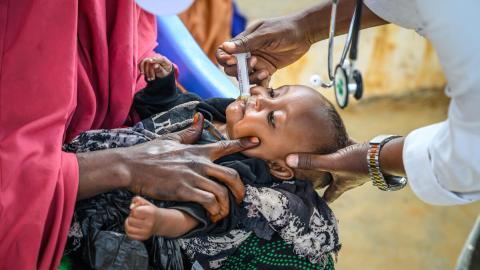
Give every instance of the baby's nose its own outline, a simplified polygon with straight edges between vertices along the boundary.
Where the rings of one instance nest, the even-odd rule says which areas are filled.
[[[261,95],[257,95],[259,96],[256,96],[256,106],[255,106],[257,111],[264,110],[262,109],[269,108],[271,105],[271,100]]]

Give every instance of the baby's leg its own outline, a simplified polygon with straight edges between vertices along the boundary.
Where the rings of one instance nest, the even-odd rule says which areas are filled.
[[[143,198],[137,196],[132,200],[131,211],[125,222],[125,231],[130,238],[137,240],[145,240],[149,238],[153,235],[157,235],[172,238],[181,236],[193,229],[198,225],[198,221],[188,214],[182,211],[175,209],[159,208]]]

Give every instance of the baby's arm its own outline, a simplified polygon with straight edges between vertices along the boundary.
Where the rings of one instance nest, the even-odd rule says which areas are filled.
[[[150,117],[161,112],[166,111],[178,104],[174,104],[178,100],[179,92],[177,89],[173,65],[168,59],[162,56],[157,57],[145,58],[140,64],[140,72],[145,75],[145,79],[147,82],[147,86],[143,89],[135,94],[134,98],[133,107],[142,120]]]
[[[157,207],[142,197],[137,196],[133,198],[131,206],[131,211],[125,222],[125,231],[130,238],[137,240],[145,240],[149,238],[153,235],[157,235],[172,238],[181,236],[198,226],[198,221],[190,215],[180,210],[175,209],[161,208]]]

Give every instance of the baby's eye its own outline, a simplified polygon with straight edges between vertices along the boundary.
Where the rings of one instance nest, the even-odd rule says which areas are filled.
[[[273,88],[269,88],[269,92],[268,92],[271,98],[274,98],[275,96],[275,94]]]
[[[267,117],[267,121],[269,125],[271,125],[274,129],[275,127],[275,118],[274,111],[270,111],[272,112],[268,113]]]

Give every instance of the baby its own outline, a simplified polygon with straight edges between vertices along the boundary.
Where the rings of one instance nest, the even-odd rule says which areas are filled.
[[[275,89],[257,87],[251,88],[251,97],[246,100],[220,99],[202,100],[194,94],[182,93],[176,88],[172,64],[164,57],[144,59],[140,67],[149,85],[135,96],[134,107],[143,120],[132,128],[126,129],[91,131],[82,134],[63,148],[68,151],[77,152],[98,150],[115,147],[126,147],[156,138],[155,136],[177,131],[191,124],[193,116],[200,111],[206,119],[200,143],[208,143],[224,139],[234,139],[253,136],[259,138],[260,143],[258,147],[220,159],[215,163],[235,169],[240,175],[246,187],[245,200],[238,206],[231,195],[229,217],[216,223],[211,222],[205,210],[193,203],[162,202],[142,198],[125,191],[115,191],[78,203],[70,235],[82,235],[69,238],[69,244],[74,244],[70,250],[79,249],[80,243],[88,241],[84,246],[95,246],[97,242],[84,235],[99,235],[99,231],[111,230],[117,232],[123,232],[117,221],[122,219],[124,213],[129,213],[124,222],[124,230],[131,239],[142,240],[179,238],[177,242],[192,262],[197,262],[205,268],[219,268],[236,249],[253,234],[263,239],[273,239],[276,235],[293,246],[296,255],[308,258],[311,263],[326,263],[329,254],[337,252],[340,248],[335,217],[326,204],[318,197],[310,182],[298,180],[299,172],[286,165],[285,158],[289,153],[302,152],[330,153],[346,146],[349,142],[342,120],[331,104],[315,90],[302,86],[285,86]],[[100,212],[114,217],[109,221],[102,216],[95,221]],[[92,261],[90,253],[88,259],[91,267],[96,267]],[[128,198],[132,198],[129,208],[125,205]]]
[[[288,154],[304,152],[329,153],[344,147],[348,144],[348,137],[340,117],[333,107],[323,96],[313,89],[303,86],[285,86],[275,89],[258,86],[251,89],[251,96],[246,100],[239,99],[229,104],[226,110],[226,123],[213,123],[217,129],[224,131],[223,135],[227,138],[234,139],[253,136],[259,138],[261,143],[258,147],[242,152],[247,156],[266,160],[272,176],[282,180],[290,180],[296,175],[295,171],[286,164],[285,159]],[[130,214],[125,223],[125,231],[133,239],[144,240],[149,238],[154,234],[167,237],[178,237],[198,226],[197,219],[179,210],[174,209],[158,208],[148,201],[138,196],[133,199]],[[153,67],[148,65],[148,70]]]

